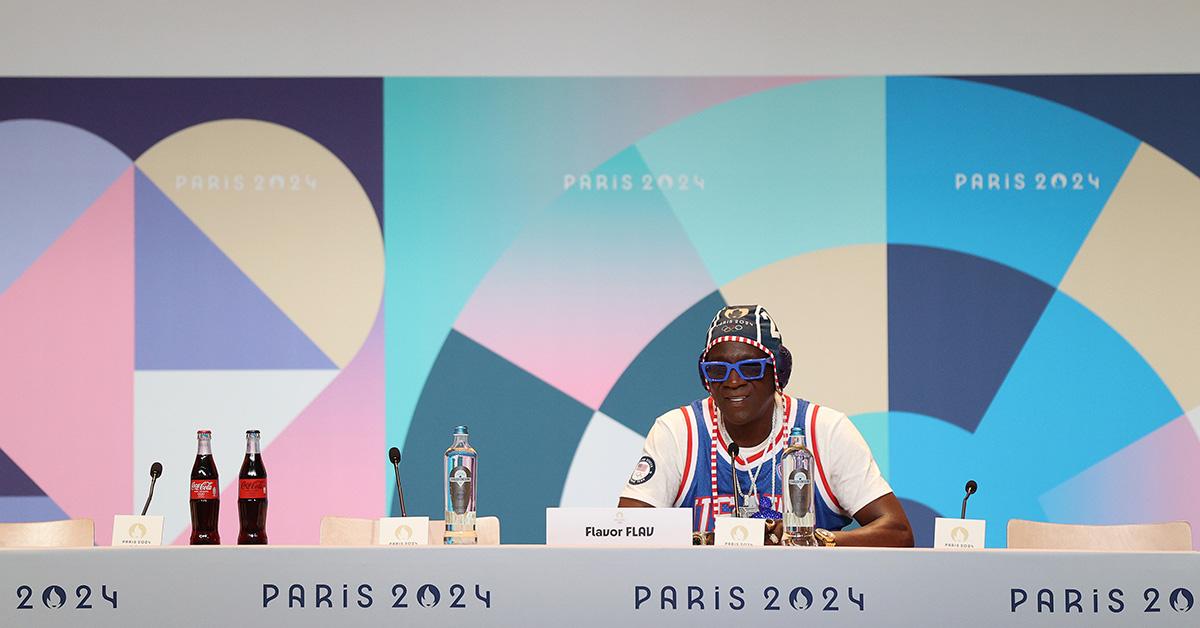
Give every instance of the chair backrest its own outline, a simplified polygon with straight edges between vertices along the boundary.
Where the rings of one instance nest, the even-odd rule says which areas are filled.
[[[343,546],[366,546],[375,544],[378,531],[376,520],[330,516],[322,517],[320,529],[320,545]],[[477,517],[478,545],[500,545],[500,526],[498,517]],[[446,524],[441,520],[429,520],[429,545],[442,545]]]
[[[477,545],[500,545],[500,523],[498,517],[489,516],[487,517],[478,517],[476,521]],[[445,529],[445,522],[441,520],[430,520],[429,525],[429,545],[442,545]]]
[[[0,547],[94,547],[94,525],[92,519],[72,519],[66,520],[24,523],[0,523]]]
[[[321,519],[319,545],[344,546],[366,546],[375,544],[377,533],[377,521],[372,519],[353,518],[332,516],[326,516]]]
[[[1178,521],[1162,523],[1126,525],[1080,525],[1048,523],[1014,519],[1009,521],[1007,526],[1008,548],[1013,549],[1051,549],[1117,551],[1189,551],[1193,549],[1191,527],[1187,521]]]

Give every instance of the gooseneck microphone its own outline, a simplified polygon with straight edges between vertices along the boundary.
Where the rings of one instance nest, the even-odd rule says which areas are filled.
[[[966,493],[962,502],[962,507],[960,517],[961,519],[965,519],[967,502],[970,496],[976,492],[978,487],[977,483],[973,480],[969,480],[965,486],[965,491]]]
[[[741,504],[741,498],[742,494],[740,490],[739,480],[736,473],[736,459],[740,450],[739,446],[735,443],[730,443],[727,449],[730,459],[734,504],[734,509],[733,513],[735,517],[743,517],[746,513],[746,507]]]
[[[400,449],[393,447],[388,451],[389,459],[393,465],[400,509],[402,517],[407,517],[404,496],[399,471],[399,465],[401,458]]]
[[[150,469],[151,482],[148,496],[142,511],[140,515],[145,516],[148,510],[150,504],[153,497],[156,480],[162,475],[162,464],[159,462],[154,462]]]

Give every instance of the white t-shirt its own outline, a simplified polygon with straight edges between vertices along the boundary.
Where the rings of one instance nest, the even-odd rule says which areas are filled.
[[[818,494],[833,513],[849,518],[872,501],[893,491],[882,476],[867,444],[853,423],[841,412],[787,396],[785,400],[787,410],[779,425],[765,441],[754,447],[741,450],[734,468],[754,474],[764,494],[771,490],[765,478],[775,475],[774,464],[798,413],[802,412],[811,451],[815,456]],[[658,507],[695,507],[703,500],[712,500],[711,446],[712,418],[715,406],[709,398],[672,410],[658,417],[645,442],[642,457],[620,495]],[[723,426],[719,426],[717,454],[727,474],[729,461],[726,445],[730,440]]]

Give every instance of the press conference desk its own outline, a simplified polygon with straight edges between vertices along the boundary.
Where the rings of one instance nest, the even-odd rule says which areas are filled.
[[[647,549],[522,546],[389,548],[251,547],[222,546],[123,549],[0,550],[0,626],[342,626],[382,624],[428,626],[693,626],[718,624],[812,626],[1200,626],[1200,553],[1106,553],[993,550],[974,552],[874,549],[701,548]]]

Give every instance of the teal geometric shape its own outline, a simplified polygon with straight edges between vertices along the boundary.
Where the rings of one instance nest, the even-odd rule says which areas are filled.
[[[659,131],[637,143],[651,170],[659,176],[682,177],[689,183],[686,191],[677,183],[663,190],[718,286],[768,264],[811,251],[852,244],[885,242],[886,232],[884,80],[876,77],[812,81],[765,91],[718,105]],[[693,179],[703,179],[703,190]]]
[[[439,355],[418,404],[406,441],[404,474],[406,506],[410,515],[427,515],[441,520],[444,514],[442,454],[449,445],[453,426],[468,425],[471,445],[478,451],[478,506],[480,515],[496,515],[503,521],[503,540],[507,543],[540,544],[545,542],[545,508],[557,506],[571,461],[593,411],[458,332],[452,331]],[[398,516],[398,504],[393,500],[390,512]]]
[[[562,190],[545,182],[559,182],[564,171],[595,165],[594,144],[579,136],[578,119],[592,119],[604,111],[603,102],[579,97],[596,80],[441,78],[385,78],[383,83],[386,274],[385,301],[393,318],[419,303],[424,321],[420,334],[387,334],[387,435],[389,442],[403,447],[411,420],[427,376],[460,311],[485,275],[532,216],[542,211]],[[562,107],[572,115],[545,115]],[[559,138],[574,137],[564,144]]]
[[[890,417],[888,412],[863,413],[849,418],[866,441],[885,480],[890,477],[890,436],[889,429]]]

